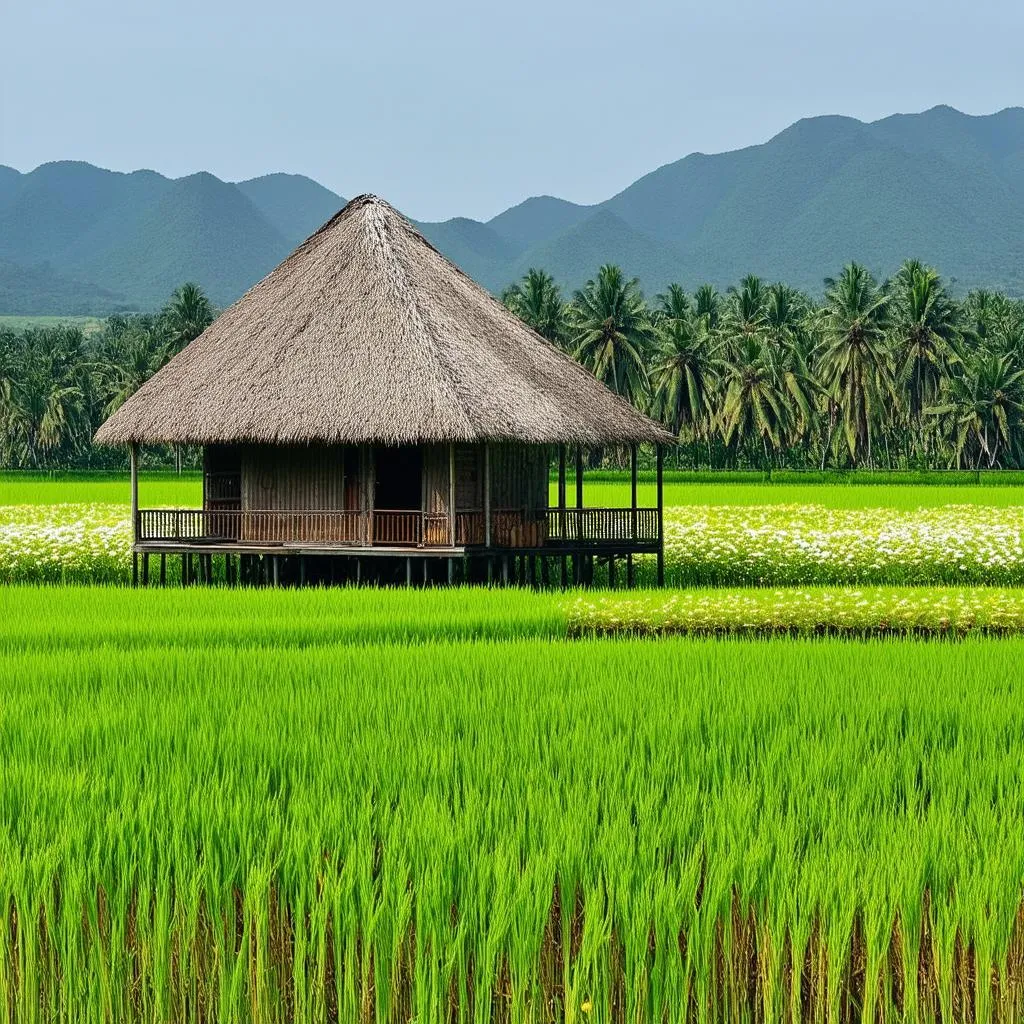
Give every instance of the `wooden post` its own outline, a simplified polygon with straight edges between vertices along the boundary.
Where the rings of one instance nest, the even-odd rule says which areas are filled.
[[[616,566],[615,555],[611,554],[609,557],[609,589],[615,589],[616,585]]]
[[[131,505],[132,533],[133,544],[139,542],[139,518],[138,481],[138,445],[133,442],[130,446]]]
[[[656,447],[657,508],[658,539],[657,562],[657,583],[659,587],[664,587],[664,535],[663,512],[663,483],[664,447],[659,443]]]
[[[636,442],[630,446],[631,469],[631,539],[635,544],[637,538],[637,519],[638,497],[638,452]]]
[[[406,586],[411,588],[411,579],[412,573],[411,566],[412,562],[410,556],[406,556]]]
[[[627,587],[632,588],[634,585],[634,571],[633,554],[629,553],[627,556]]]
[[[273,555],[272,560],[273,584],[276,588],[279,584],[279,555]]]
[[[160,557],[159,578],[159,582],[162,587],[166,585],[166,559],[167,557],[165,552],[161,552]]]
[[[566,447],[563,443],[559,446],[558,457],[558,495],[559,521],[559,539],[564,542],[566,533],[566,517],[565,513],[566,503]]]
[[[305,586],[306,582],[306,555],[299,555],[300,586]]]
[[[577,509],[583,509],[583,448],[580,444],[576,450],[576,461],[575,465],[576,471],[575,489],[576,491],[576,505]]]
[[[450,546],[455,547],[456,542],[455,477],[455,457],[454,444],[449,444],[449,524]],[[452,566],[449,558],[449,582],[451,584]]]
[[[490,549],[492,536],[491,511],[491,481],[490,448],[489,443],[484,443],[484,504],[485,526],[485,546]]]

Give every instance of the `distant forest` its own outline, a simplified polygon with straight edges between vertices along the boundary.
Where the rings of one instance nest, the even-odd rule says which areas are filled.
[[[648,302],[637,283],[616,266],[608,264],[567,299],[549,274],[534,268],[502,295],[505,304],[536,331],[571,354],[614,391],[666,425],[680,439],[672,463],[684,468],[819,469],[983,469],[1024,467],[1024,302],[990,291],[974,291],[958,302],[934,269],[908,260],[891,280],[879,283],[859,264],[847,265],[818,302],[790,286],[749,276],[723,293],[708,284],[691,293],[674,284]],[[6,468],[61,469],[122,466],[125,453],[93,447],[91,439],[99,424],[162,365],[214,321],[215,309],[199,287],[186,283],[155,315],[116,315],[89,338],[73,325],[0,331],[0,465]],[[194,460],[197,453],[155,449],[146,453],[150,465]],[[615,463],[619,453],[590,451],[590,464]]]

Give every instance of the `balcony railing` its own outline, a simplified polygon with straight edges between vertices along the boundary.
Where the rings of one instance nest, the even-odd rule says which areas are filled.
[[[136,535],[140,542],[169,543],[307,544],[328,546],[450,547],[452,526],[446,513],[426,513],[416,510],[337,511],[333,510],[227,510],[215,509],[142,509],[137,512]],[[657,508],[556,508],[534,512],[522,509],[495,509],[491,511],[490,545],[499,548],[530,549],[563,546],[656,545],[659,539],[659,517]],[[455,545],[461,547],[484,546],[488,541],[484,510],[457,510],[455,517]]]

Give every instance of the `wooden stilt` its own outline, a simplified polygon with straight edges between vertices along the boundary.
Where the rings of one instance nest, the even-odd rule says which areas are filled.
[[[305,586],[306,582],[306,556],[300,554],[299,559],[299,566],[300,586]]]
[[[454,558],[449,557],[447,561],[448,563],[447,567],[448,575],[448,585],[451,586],[454,581]]]
[[[427,558],[421,559],[422,563],[422,582],[424,586],[428,583],[428,562]]]
[[[160,554],[159,571],[159,582],[161,587],[166,586],[166,561],[167,557],[165,552]]]
[[[412,569],[411,566],[412,564],[411,557],[407,556],[406,559],[406,586],[409,587],[411,586]]]
[[[183,553],[181,557],[181,579],[183,587],[188,585],[189,579],[188,580],[189,573],[190,559],[188,553]]]
[[[657,504],[658,530],[657,570],[657,583],[659,587],[664,587],[664,555],[663,486],[664,448],[659,443],[656,448],[656,468],[657,492],[656,496]]]
[[[273,555],[272,558],[273,583],[276,588],[279,584],[280,577],[279,556],[277,555]]]
[[[634,585],[634,562],[632,553],[627,555],[626,563],[627,575],[627,587],[632,588]]]
[[[137,588],[139,581],[139,574],[138,553],[134,551],[132,553],[132,586]]]
[[[614,554],[609,556],[608,565],[608,576],[609,588],[614,589],[616,586],[616,560]]]
[[[142,554],[142,585],[147,588],[149,584],[149,553],[147,552]]]

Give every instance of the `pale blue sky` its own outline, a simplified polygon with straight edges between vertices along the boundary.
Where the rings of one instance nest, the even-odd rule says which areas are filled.
[[[0,77],[0,161],[26,171],[44,161],[75,157],[120,170],[149,167],[174,176],[205,169],[231,181],[280,169],[307,174],[346,196],[374,190],[419,219],[438,219],[458,214],[486,218],[531,194],[548,193],[587,203],[605,198],[656,166],[696,150],[714,152],[761,142],[801,116],[835,112],[868,119],[947,103],[972,114],[1024,103],[1024,4],[1019,0],[861,0],[856,5],[823,0],[709,0],[699,5],[635,0],[521,0],[499,4],[458,0],[385,0],[353,6],[328,0],[159,0],[0,0],[3,67]]]

